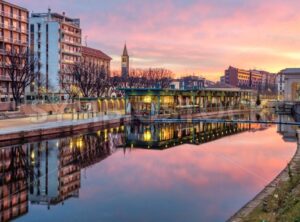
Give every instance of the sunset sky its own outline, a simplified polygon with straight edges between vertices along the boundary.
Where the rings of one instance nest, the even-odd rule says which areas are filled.
[[[273,72],[277,72],[286,67],[300,67],[300,0],[294,0],[246,0],[141,0],[9,0],[11,2],[27,8],[31,12],[46,12],[49,6],[53,12],[66,12],[67,16],[80,18],[83,31],[83,40],[86,35],[88,46],[100,49],[113,58],[112,69],[116,70],[120,69],[120,57],[126,40],[129,52],[131,56],[131,67],[163,67],[173,70],[178,76],[193,73],[202,75],[212,80],[217,80],[229,65],[247,69],[253,68],[262,69]]]

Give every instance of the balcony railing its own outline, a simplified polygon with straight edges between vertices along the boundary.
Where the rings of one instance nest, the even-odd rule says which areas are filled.
[[[62,32],[68,34],[79,37],[81,37],[81,33],[78,33],[74,32],[64,29],[62,29]]]
[[[16,39],[6,37],[0,36],[0,40],[1,40],[8,43],[15,44],[23,45],[27,45],[27,41],[23,41]]]
[[[68,44],[76,45],[77,46],[81,46],[81,43],[80,42],[76,42],[72,41],[62,38],[62,41]]]
[[[62,49],[61,51],[64,53],[69,54],[81,56],[81,52],[72,51],[70,50]]]
[[[10,31],[15,31],[25,33],[27,34],[27,29],[21,28],[14,26],[2,23],[0,23],[0,28],[7,29],[12,30]]]
[[[23,21],[28,22],[28,18],[24,16],[20,16],[16,14],[10,13],[4,11],[0,11],[0,15],[11,18],[16,19]]]

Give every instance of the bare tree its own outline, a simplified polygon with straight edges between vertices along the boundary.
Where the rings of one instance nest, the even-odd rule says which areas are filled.
[[[95,88],[95,93],[97,97],[104,97],[108,96],[111,86],[110,78],[109,78],[107,73],[104,68],[105,67],[101,67],[101,69],[97,71],[96,75]]]
[[[73,85],[77,86],[84,97],[90,97],[94,95],[96,90],[96,86],[97,76],[100,76],[99,72],[101,71],[98,67],[98,66],[92,63],[81,61],[83,62],[76,63],[74,66],[70,67],[70,72],[74,79]],[[72,88],[72,83],[70,87]]]
[[[149,89],[150,88],[168,88],[172,80],[172,75],[174,74],[170,70],[162,68],[150,68],[147,70],[145,70],[145,74],[144,75],[147,79]]]
[[[10,78],[11,82],[11,89],[15,103],[15,106],[17,110],[19,105],[20,105],[22,96],[24,96],[25,90],[26,87],[33,83],[36,75],[35,70],[35,68],[38,63],[37,58],[36,60],[34,56],[27,48],[23,49],[19,49],[13,49],[9,51],[6,52],[7,62],[8,74]]]

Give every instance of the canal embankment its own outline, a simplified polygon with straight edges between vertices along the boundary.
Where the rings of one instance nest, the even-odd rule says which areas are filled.
[[[70,114],[48,115],[34,115],[30,117],[1,120],[0,123],[0,141],[19,140],[35,137],[43,137],[48,135],[61,134],[69,132],[73,132],[82,130],[87,129],[91,129],[96,127],[100,127],[111,124],[122,124],[130,121],[133,119],[131,115],[125,115],[120,113],[116,113],[108,114],[102,113],[96,116],[82,113],[83,114]],[[226,110],[214,112],[207,112],[188,114],[184,115],[180,115],[180,118],[212,118],[212,117],[216,118],[231,115],[235,115],[239,114],[248,113],[252,110],[248,109],[245,109],[243,110]],[[142,120],[152,121],[152,119],[146,118]]]
[[[62,134],[68,132],[74,132],[86,129],[90,129],[107,125],[114,124],[120,124],[131,121],[131,117],[127,115],[113,114],[109,115],[104,115],[83,119],[74,119],[60,120],[56,121],[50,118],[47,121],[47,117],[43,116],[43,122],[37,123],[38,119],[29,118],[15,119],[10,121],[2,120],[0,123],[0,141],[18,140],[33,137],[41,137],[49,135],[58,134]]]
[[[297,131],[298,140],[296,153],[283,171],[271,182],[259,193],[236,213],[227,221],[234,222],[257,221],[299,221],[300,219],[300,173],[300,130]]]

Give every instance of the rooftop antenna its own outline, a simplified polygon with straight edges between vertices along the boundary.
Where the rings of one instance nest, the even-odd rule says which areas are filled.
[[[85,35],[85,45],[87,48],[87,43],[88,35]]]

